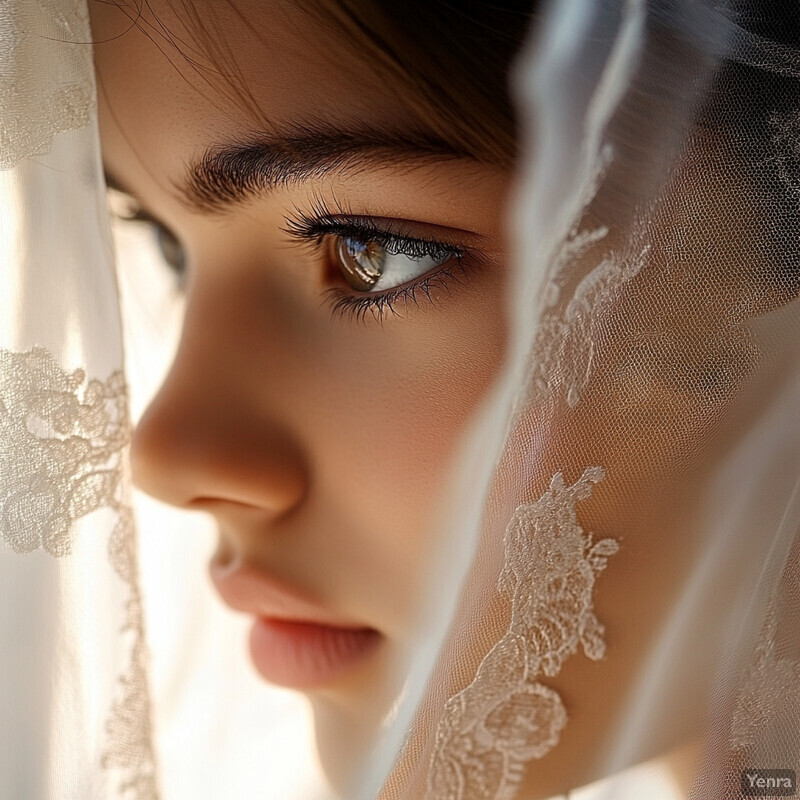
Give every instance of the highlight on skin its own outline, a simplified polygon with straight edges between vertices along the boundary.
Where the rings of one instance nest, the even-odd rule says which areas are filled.
[[[91,2],[104,166],[122,216],[157,229],[166,265],[175,272],[185,307],[181,340],[169,373],[136,427],[131,454],[137,486],[173,506],[210,512],[219,528],[219,546],[209,570],[223,601],[256,619],[249,644],[251,655],[270,677],[292,681],[291,652],[278,665],[275,647],[260,647],[268,637],[313,635],[314,630],[260,622],[265,611],[345,630],[369,631],[362,654],[343,670],[331,668],[356,642],[349,633],[329,637],[317,626],[321,674],[307,674],[302,686],[313,706],[319,755],[332,785],[344,786],[403,685],[396,668],[419,623],[418,594],[436,539],[431,520],[460,435],[503,364],[506,341],[504,282],[506,255],[505,208],[513,174],[510,167],[443,135],[439,121],[416,117],[401,94],[368,69],[352,45],[290,2],[265,10],[257,3],[236,3],[243,14],[216,19],[213,2],[194,6],[219,43],[236,43],[226,62],[228,74],[238,74],[253,103],[231,102],[226,80],[194,68],[202,48],[186,26],[187,14],[163,0],[127,16],[122,9]]]
[[[505,82],[518,39],[503,38],[490,73],[470,94],[458,69],[450,103],[445,73],[470,41],[434,48],[429,41],[446,33],[445,12],[429,30],[416,18],[417,43],[403,22],[395,39],[380,37],[401,4],[345,2],[331,13],[312,4],[236,2],[239,14],[220,14],[211,1],[181,7],[159,0],[132,13],[92,3],[103,153],[108,179],[130,198],[128,216],[158,226],[165,256],[183,281],[186,310],[181,343],[169,374],[135,431],[133,454],[135,479],[142,488],[170,504],[213,514],[219,529],[219,548],[210,569],[223,600],[253,617],[267,606],[343,631],[369,631],[373,643],[350,668],[303,686],[314,708],[318,748],[332,784],[346,786],[354,756],[364,752],[398,694],[403,678],[396,670],[425,610],[416,606],[437,541],[433,515],[459,439],[505,362],[507,340],[507,205],[514,178],[514,127]],[[614,476],[580,506],[583,529],[625,542],[595,592],[598,615],[607,627],[611,659],[573,659],[547,684],[564,697],[571,719],[556,747],[536,764],[520,793],[531,800],[552,796],[591,776],[580,754],[599,749],[606,723],[621,708],[648,637],[692,548],[676,548],[674,532],[686,530],[685,512],[657,491],[669,475],[674,418],[699,452],[719,445],[713,403],[698,403],[696,387],[680,384],[688,362],[682,353],[674,375],[641,375],[642,402],[633,404],[628,386],[588,382],[582,403],[551,427],[531,425],[534,441],[521,441],[544,492],[553,475],[599,464]],[[615,338],[613,324],[649,326],[648,308],[614,319],[596,354],[615,378],[638,361]],[[640,296],[660,298],[674,290],[655,260],[637,276]],[[694,735],[691,707],[684,728],[663,731],[662,752],[688,746]],[[275,666],[263,642],[280,632],[255,623],[251,643],[267,674]],[[736,219],[736,193],[719,191],[698,205],[713,204],[722,219]],[[375,24],[371,38],[353,27],[356,6]],[[653,499],[645,507],[625,502],[632,486]],[[341,654],[354,641],[349,633],[324,646]],[[648,433],[619,442],[620,422]],[[502,623],[505,608],[487,611],[487,629]],[[627,612],[631,595],[640,599],[639,616],[632,621]],[[678,178],[673,195],[688,195]],[[646,547],[634,534],[649,531]],[[677,236],[673,219],[662,224]]]

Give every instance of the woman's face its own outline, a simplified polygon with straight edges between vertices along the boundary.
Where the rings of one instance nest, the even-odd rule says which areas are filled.
[[[344,784],[349,755],[364,752],[402,683],[401,665],[418,628],[427,569],[437,548],[436,513],[461,436],[497,375],[507,352],[505,209],[511,175],[458,153],[411,110],[410,96],[385,80],[362,43],[329,31],[290,3],[242,1],[220,13],[210,0],[173,15],[168,0],[153,0],[134,25],[119,7],[92,4],[103,155],[108,174],[178,238],[188,266],[183,334],[171,371],[134,432],[133,475],[142,488],[175,506],[209,511],[219,524],[219,544],[210,572],[225,601],[255,619],[249,649],[263,678],[307,692],[314,708],[320,757],[331,780]],[[580,508],[583,529],[621,543],[595,600],[598,619],[608,628],[609,658],[572,658],[548,683],[564,698],[572,718],[553,756],[538,761],[523,792],[529,797],[549,797],[593,776],[587,754],[606,744],[610,722],[626,704],[655,629],[666,618],[693,556],[694,491],[729,439],[728,418],[750,343],[736,310],[747,284],[733,281],[729,264],[759,262],[753,241],[748,243],[742,194],[725,181],[695,189],[696,175],[722,174],[719,147],[711,141],[677,172],[653,238],[661,243],[598,327],[590,348],[559,351],[587,369],[581,402],[550,421],[550,405],[535,409],[506,452],[523,454],[536,499],[559,470],[575,479],[589,466],[602,466],[611,477]],[[687,692],[656,745],[671,746],[693,735],[702,702]],[[508,610],[479,607],[490,618],[468,628],[486,645],[486,625],[507,625]],[[696,219],[729,224],[729,236],[695,227]],[[689,658],[675,672],[675,685],[693,685]],[[478,666],[460,660],[454,684]],[[499,568],[477,558],[477,571]],[[710,602],[706,619],[722,611]]]
[[[400,93],[381,79],[357,43],[335,37],[289,3],[238,2],[239,15],[208,2],[193,4],[205,34],[216,47],[213,62],[192,19],[172,12],[168,0],[154,0],[139,17],[118,7],[92,4],[103,157],[108,175],[179,240],[187,264],[183,336],[169,374],[135,430],[132,455],[135,481],[147,492],[178,507],[209,511],[218,523],[219,543],[210,572],[225,600],[248,614],[371,631],[324,638],[319,627],[294,628],[261,622],[249,642],[255,664],[266,679],[309,692],[317,717],[321,757],[331,773],[342,758],[342,740],[357,746],[387,709],[398,683],[388,667],[415,627],[414,598],[432,549],[434,511],[460,435],[503,363],[505,347],[503,211],[510,175],[448,149],[405,105]]]

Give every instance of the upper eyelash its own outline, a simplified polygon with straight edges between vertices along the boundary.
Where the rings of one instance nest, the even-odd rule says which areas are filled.
[[[285,216],[286,224],[281,230],[293,239],[320,246],[327,236],[349,237],[362,241],[374,242],[393,254],[401,254],[418,259],[427,256],[440,260],[453,256],[460,257],[466,252],[464,248],[431,238],[410,235],[401,228],[390,230],[382,227],[371,218],[346,215],[335,215],[326,210],[320,209],[312,215],[295,208],[294,214]]]
[[[337,202],[338,213],[334,214],[319,196],[312,199],[312,213],[308,214],[295,206],[293,214],[285,216],[286,225],[281,230],[294,240],[320,249],[328,236],[346,237],[377,243],[391,253],[407,255],[413,258],[432,257],[437,260],[455,259],[455,266],[463,273],[467,273],[469,265],[462,259],[469,249],[431,238],[409,235],[399,222],[393,231],[382,227],[372,218],[352,214]],[[348,315],[357,321],[364,322],[368,311],[381,323],[387,310],[396,315],[395,302],[402,298],[407,305],[409,300],[418,306],[417,294],[420,290],[433,303],[430,292],[432,285],[436,284],[449,291],[448,281],[462,282],[455,277],[451,264],[415,281],[383,292],[354,295],[333,287],[325,293],[334,298],[332,316]],[[120,219],[145,223],[168,230],[161,222],[137,206],[135,214]],[[185,275],[180,273],[178,290],[185,285]]]
[[[449,281],[461,282],[454,274],[454,267],[466,274],[470,265],[463,257],[470,250],[440,240],[412,235],[398,222],[390,230],[379,225],[374,218],[356,215],[336,201],[336,213],[332,213],[321,197],[313,196],[311,202],[311,214],[295,206],[293,214],[285,216],[285,226],[281,230],[293,240],[312,246],[315,251],[321,249],[329,236],[348,237],[365,242],[374,242],[394,254],[401,254],[416,258],[429,257],[448,262],[438,270],[411,283],[392,288],[381,293],[366,293],[356,294],[334,287],[325,292],[326,298],[334,300],[331,310],[332,317],[346,315],[358,322],[366,323],[367,311],[382,325],[386,311],[396,315],[395,303],[402,299],[407,307],[409,300],[418,306],[417,295],[420,291],[435,305],[431,292],[432,285],[438,285],[449,292]]]

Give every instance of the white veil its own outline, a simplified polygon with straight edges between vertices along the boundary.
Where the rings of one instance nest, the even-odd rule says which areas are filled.
[[[4,744],[0,751],[0,796],[12,798],[132,796],[144,800],[156,797],[156,764],[152,744],[142,609],[126,457],[130,431],[118,303],[99,149],[88,15],[83,2],[10,3],[0,6],[0,349],[0,562],[2,673],[0,704]]]
[[[515,77],[525,135],[514,219],[518,257],[509,296],[517,331],[504,382],[477,422],[443,516],[452,544],[432,583],[463,581],[456,615],[449,604],[430,602],[445,648],[419,648],[434,677],[409,683],[414,722],[401,714],[371,763],[390,774],[380,798],[528,800],[568,792],[571,797],[727,798],[780,793],[796,781],[800,732],[798,697],[800,478],[800,258],[800,43],[797,4],[665,2],[569,2],[548,3]],[[374,797],[377,782],[362,784],[360,798]],[[403,752],[390,769],[401,735]],[[650,761],[650,773],[630,769]]]
[[[347,800],[529,800],[570,793],[570,798],[730,798],[781,789],[800,760],[800,239],[800,46],[797,4],[700,0],[561,0],[544,5],[514,74],[522,143],[512,223],[516,253],[507,297],[513,332],[506,368],[465,433],[439,513],[443,544],[426,580],[429,590],[401,692],[352,772]],[[0,7],[0,308],[0,580],[3,665],[0,704],[8,745],[0,756],[0,796],[19,798],[122,798],[175,800],[158,774],[182,774],[166,784],[194,796],[288,797],[289,781],[255,763],[267,740],[247,739],[265,715],[246,711],[262,703],[245,683],[223,703],[214,687],[241,652],[232,650],[211,667],[180,659],[179,649],[199,627],[222,648],[234,624],[205,610],[185,617],[183,632],[149,636],[163,676],[150,685],[142,612],[203,591],[199,582],[159,586],[169,555],[143,541],[141,595],[125,458],[129,429],[119,307],[99,158],[88,20],[83,2],[9,2]],[[191,772],[217,748],[217,784],[191,783]],[[678,750],[680,766],[652,784],[635,767],[678,763],[663,756]],[[314,762],[300,730],[296,752]],[[296,775],[297,798],[313,796]]]

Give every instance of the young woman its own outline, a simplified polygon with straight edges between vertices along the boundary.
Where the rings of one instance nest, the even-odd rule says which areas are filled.
[[[249,644],[255,667],[271,683],[307,691],[314,706],[320,754],[327,771],[335,776],[353,760],[347,749],[363,750],[400,689],[394,668],[417,626],[424,569],[438,544],[432,519],[461,432],[505,361],[507,236],[504,225],[514,157],[514,121],[507,87],[509,66],[531,22],[531,3],[476,7],[474,18],[440,6],[275,3],[179,5],[164,2],[134,9],[91,5],[103,159],[109,184],[124,190],[160,230],[165,256],[185,284],[185,314],[180,347],[164,384],[137,425],[131,450],[135,484],[167,503],[212,513],[219,526],[219,547],[209,569],[223,602],[256,618]]]
[[[166,377],[132,433],[133,482],[178,509],[207,512],[219,531],[209,574],[223,602],[251,618],[249,657],[264,681],[304,693],[313,708],[317,750],[333,794],[360,800],[540,800],[555,796],[741,797],[761,769],[792,770],[797,754],[798,500],[798,221],[800,215],[797,9],[746,3],[488,3],[376,1],[89,2],[103,168],[124,216],[150,223],[184,296],[180,343]],[[644,763],[666,772],[655,786],[623,770]]]

